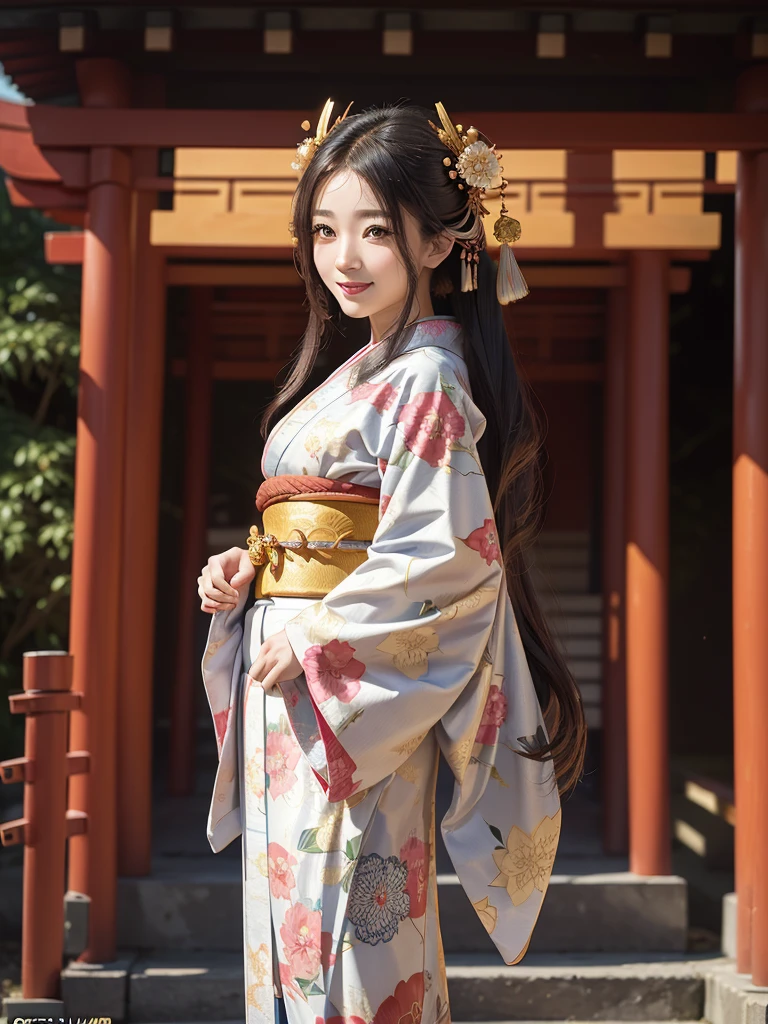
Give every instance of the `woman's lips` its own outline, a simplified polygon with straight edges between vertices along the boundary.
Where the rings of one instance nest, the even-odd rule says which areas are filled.
[[[371,283],[345,283],[339,282],[339,285],[346,294],[351,295],[356,295],[361,293],[369,287]]]

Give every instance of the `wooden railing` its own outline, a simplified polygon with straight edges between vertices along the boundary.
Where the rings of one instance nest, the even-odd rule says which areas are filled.
[[[0,762],[0,777],[4,783],[24,783],[23,817],[0,824],[0,842],[5,846],[24,845],[21,978],[23,999],[58,999],[64,944],[65,843],[69,837],[87,832],[87,817],[83,812],[67,810],[67,776],[88,772],[90,755],[83,751],[67,752],[69,713],[80,707],[81,694],[71,691],[73,656],[60,650],[24,653],[23,692],[9,696],[11,713],[26,715],[24,756]]]

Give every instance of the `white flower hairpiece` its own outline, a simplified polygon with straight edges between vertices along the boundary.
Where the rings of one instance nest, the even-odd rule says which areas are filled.
[[[494,236],[500,244],[499,267],[497,277],[497,299],[504,305],[518,300],[528,294],[529,290],[509,244],[518,240],[521,234],[520,223],[507,215],[505,191],[507,183],[495,146],[480,139],[478,130],[471,125],[465,133],[461,124],[454,125],[441,102],[435,104],[442,128],[429,121],[443,143],[456,157],[455,161],[448,157],[443,160],[451,179],[462,178],[466,185],[458,182],[458,189],[467,191],[467,213],[475,216],[475,224],[466,231],[457,232],[457,240],[462,247],[462,292],[477,289],[477,268],[480,250],[487,245],[481,218],[490,213],[484,205],[487,190],[494,188],[494,184],[500,177],[501,215],[494,224]]]

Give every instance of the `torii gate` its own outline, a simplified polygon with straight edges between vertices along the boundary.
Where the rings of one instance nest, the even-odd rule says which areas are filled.
[[[73,714],[71,746],[91,751],[91,772],[70,782],[70,807],[89,813],[89,834],[70,839],[70,888],[92,896],[91,943],[81,959],[102,962],[114,958],[118,834],[122,874],[148,873],[150,850],[150,750],[153,607],[137,599],[155,574],[165,285],[163,235],[173,225],[154,208],[154,194],[173,180],[157,177],[152,157],[158,148],[293,148],[304,112],[129,109],[127,73],[119,63],[98,59],[78,62],[81,108],[0,105],[0,161],[9,174],[8,189],[14,203],[42,208],[63,222],[83,225],[84,232],[52,240],[49,256],[83,263],[81,376],[78,420],[70,647],[75,659],[75,688],[85,694],[84,710]],[[687,151],[736,153],[736,280],[733,537],[736,830],[736,883],[739,900],[737,970],[752,973],[755,984],[768,984],[768,802],[768,748],[760,725],[768,720],[768,531],[768,69],[757,65],[741,79],[740,112],[723,114],[451,112],[456,122],[481,124],[502,150],[554,150],[607,155],[619,151]],[[606,592],[616,596],[616,606],[607,608],[609,636],[614,635],[626,592],[627,705],[630,869],[640,875],[669,872],[667,724],[667,401],[669,250],[681,245],[657,232],[663,218],[643,237],[650,210],[640,211],[629,242],[632,213],[615,217],[611,198],[599,238],[571,238],[567,255],[580,259],[611,247],[632,249],[625,275],[628,310],[613,302],[606,374],[611,510],[621,509],[626,482],[626,517],[609,518],[605,542]],[[621,678],[615,669],[607,680],[606,739],[621,733]],[[615,744],[607,755],[615,780],[606,802],[616,811],[621,805],[623,751]],[[275,237],[259,254],[285,260],[291,250]],[[662,199],[648,182],[649,203]],[[717,244],[700,237],[694,249]],[[522,261],[537,254],[521,247]],[[190,579],[191,612],[197,599]],[[626,354],[618,341],[627,333]],[[228,249],[252,256],[253,249]]]

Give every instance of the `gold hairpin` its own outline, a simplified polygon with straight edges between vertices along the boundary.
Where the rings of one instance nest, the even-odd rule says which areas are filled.
[[[500,177],[501,214],[494,224],[494,236],[500,245],[499,264],[496,289],[498,301],[504,305],[524,297],[530,292],[510,246],[521,237],[521,227],[519,221],[507,215],[505,190],[508,183],[504,176],[499,154],[495,150],[495,144],[491,145],[480,139],[478,130],[470,125],[465,134],[462,124],[454,125],[441,102],[435,104],[442,128],[429,121],[441,140],[456,157],[455,163],[450,157],[444,158],[443,164],[450,168],[449,175],[452,179],[462,178],[466,185],[458,182],[458,188],[467,191],[467,208],[481,219],[489,213],[483,202],[496,179]],[[477,265],[479,261],[479,250],[485,247],[485,232],[479,238],[460,243],[466,251],[462,251],[462,292],[477,289]]]

